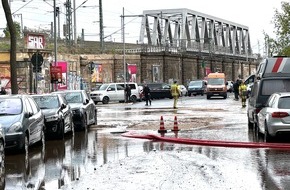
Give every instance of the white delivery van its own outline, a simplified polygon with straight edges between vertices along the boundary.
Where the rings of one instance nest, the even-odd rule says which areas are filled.
[[[90,94],[91,97],[93,101],[97,104],[98,102],[102,102],[103,104],[107,104],[112,101],[124,102],[125,98],[125,94],[124,90],[125,88],[125,84],[130,86],[131,90],[131,94],[130,99],[131,102],[135,102],[140,100],[139,89],[137,83],[105,83],[100,86],[99,90],[93,91]]]

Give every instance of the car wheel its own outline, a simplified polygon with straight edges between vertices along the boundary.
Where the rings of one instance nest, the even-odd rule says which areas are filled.
[[[61,140],[64,139],[64,125],[63,121],[60,121],[58,125],[57,136],[57,138]]]
[[[95,110],[94,123],[94,125],[97,125],[97,110]]]
[[[265,125],[264,138],[264,142],[272,142],[273,141],[273,137],[269,134],[268,129],[268,127],[265,121]]]
[[[210,97],[211,96],[207,95],[207,99],[210,99]]]
[[[137,97],[134,95],[130,97],[130,101],[134,103],[137,102]]]
[[[83,122],[81,128],[81,130],[86,130],[87,128],[87,117],[85,113],[83,117]]]
[[[4,148],[4,144],[3,140],[0,140],[0,168],[4,166],[5,154]]]
[[[25,153],[28,154],[29,145],[29,141],[28,136],[26,133],[24,137],[23,136],[23,141],[20,147],[20,151],[21,153]]]
[[[105,96],[102,101],[103,104],[108,104],[109,102],[109,97]]]
[[[249,117],[248,120],[248,128],[252,129],[254,126],[254,124],[250,122]]]

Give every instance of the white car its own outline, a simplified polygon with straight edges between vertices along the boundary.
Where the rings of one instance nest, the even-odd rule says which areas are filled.
[[[179,89],[181,93],[181,96],[186,96],[188,92],[185,86],[183,85],[178,85]]]
[[[125,85],[124,83],[106,83],[102,85],[101,85],[99,89],[100,90],[92,91],[90,94],[91,97],[93,101],[97,104],[98,102],[102,102],[104,104],[108,104],[109,102],[116,101],[123,102],[125,99],[124,89]],[[125,83],[130,86],[131,90],[131,94],[130,99],[131,102],[135,102],[140,100],[140,95],[139,88],[137,84],[138,83],[134,83],[128,82],[130,83]]]

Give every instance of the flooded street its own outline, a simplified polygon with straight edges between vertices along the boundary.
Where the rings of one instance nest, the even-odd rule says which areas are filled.
[[[48,140],[44,148],[37,146],[31,148],[28,156],[20,154],[15,155],[7,154],[5,160],[5,170],[0,170],[2,174],[0,182],[4,189],[99,189],[103,190],[114,189],[142,189],[146,190],[157,189],[238,189],[267,189],[271,190],[280,189],[288,189],[290,185],[290,150],[257,148],[247,148],[204,146],[191,144],[175,143],[145,139],[123,137],[128,132],[140,135],[152,134],[158,136],[163,136],[156,131],[160,128],[161,115],[164,120],[164,126],[167,131],[163,137],[177,138],[245,142],[261,141],[247,126],[246,108],[241,108],[241,102],[233,100],[232,93],[229,99],[215,99],[207,100],[205,96],[187,97],[179,98],[178,109],[172,109],[173,99],[153,100],[152,106],[144,106],[145,102],[138,102],[134,104],[110,104],[106,105],[98,104],[98,125],[90,127],[89,131],[79,131],[71,135],[67,135],[63,141],[57,140]],[[176,116],[179,129],[178,133],[172,133]]]

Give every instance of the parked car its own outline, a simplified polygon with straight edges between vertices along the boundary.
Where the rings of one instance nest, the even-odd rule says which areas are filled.
[[[103,104],[107,104],[111,101],[115,101],[124,102],[125,98],[124,90],[125,88],[125,84],[123,83],[107,83],[100,86],[99,90],[93,91],[90,94],[91,97],[96,104],[99,102],[102,102]],[[128,82],[130,83],[126,83],[126,85],[129,85],[131,89],[131,93],[130,100],[131,102],[135,102],[139,100],[140,100],[140,94],[138,85],[136,83]]]
[[[181,97],[182,96],[186,96],[188,92],[186,87],[183,85],[178,85],[180,92]]]
[[[3,167],[4,167],[5,153],[5,138],[4,131],[1,124],[0,123],[0,172]],[[1,181],[0,183],[0,188],[1,186]],[[1,172],[0,173],[0,177],[1,176]]]
[[[63,90],[65,91],[60,91],[52,92],[52,94],[62,94],[65,98],[70,107],[71,107],[73,115],[73,121],[74,127],[79,129],[84,130],[90,125],[97,124],[97,110],[94,102],[90,97],[85,90]]]
[[[5,138],[5,149],[15,149],[22,152],[27,152],[30,145],[37,143],[44,144],[45,142],[45,133],[44,116],[42,112],[36,103],[31,96],[27,95],[2,95],[0,98],[0,123],[4,130]]]
[[[258,121],[257,115],[260,111],[265,105],[271,95],[276,92],[290,92],[290,77],[289,79],[290,74],[289,70],[290,64],[290,58],[286,57],[274,57],[272,58],[266,58],[259,64],[256,75],[250,80],[254,81],[251,88],[251,92],[248,99],[247,113],[248,121],[248,127],[254,127],[257,125]]]
[[[283,134],[290,133],[290,93],[288,92],[281,93],[277,92],[278,93],[273,93],[269,98],[264,108],[262,108],[258,114],[258,123],[257,127],[259,132],[264,134],[264,140],[267,141],[272,141],[274,137],[275,137],[280,134]]]
[[[226,81],[228,82],[227,87],[227,92],[228,92],[232,93],[233,91],[233,81]]]
[[[62,95],[58,94],[39,94],[37,95],[32,95],[33,98],[36,102],[42,111],[43,113],[45,118],[46,134],[50,135],[54,135],[59,139],[63,139],[65,134],[70,132],[72,133],[74,129],[72,118],[73,113],[65,98]]]
[[[189,82],[187,90],[188,90],[188,96],[194,95],[197,96],[195,95],[199,95],[203,96],[205,92],[206,88],[205,82],[202,80],[193,80],[195,81],[191,81]]]
[[[172,99],[173,98],[171,94],[171,86],[169,84],[165,83],[147,83],[147,84],[150,89],[151,99],[157,99],[168,98]]]

